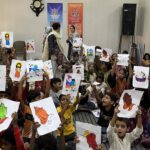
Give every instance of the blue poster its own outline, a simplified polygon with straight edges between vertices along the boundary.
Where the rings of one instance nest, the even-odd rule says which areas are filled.
[[[61,24],[61,28],[62,28],[63,16],[63,4],[61,3],[47,3],[47,8],[48,22],[48,27],[49,27],[55,22],[59,22]]]

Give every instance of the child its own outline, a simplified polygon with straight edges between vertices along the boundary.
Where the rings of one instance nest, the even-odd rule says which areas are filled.
[[[67,148],[71,148],[69,149],[72,150],[75,148],[75,138],[76,140],[75,126],[74,126],[72,113],[75,111],[76,107],[76,106],[79,102],[79,96],[77,96],[76,102],[74,104],[70,104],[69,97],[65,95],[61,94],[59,97],[60,102],[60,106],[56,108],[58,112],[63,125],[64,130],[64,134],[66,146]],[[60,131],[59,130],[57,131],[58,145],[60,142]]]
[[[51,86],[50,95],[53,99],[55,106],[58,107],[60,102],[59,101],[59,97],[61,93],[61,80],[58,78],[55,78],[51,79],[51,83],[50,81]]]
[[[121,118],[117,118],[118,108],[116,108],[112,119],[107,130],[107,134],[110,145],[110,150],[130,150],[131,148],[131,143],[138,138],[139,138],[143,131],[142,121],[141,114],[141,110],[138,110],[137,113],[137,122],[136,127],[131,133],[127,133],[128,129],[127,119]]]

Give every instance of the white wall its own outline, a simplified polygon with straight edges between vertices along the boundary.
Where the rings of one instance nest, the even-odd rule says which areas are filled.
[[[121,17],[122,7],[123,3],[139,3],[140,0],[63,0],[42,0],[45,4],[49,2],[62,2],[64,7],[63,12],[63,41],[65,49],[67,50],[67,46],[65,42],[67,38],[67,16],[68,18],[67,11],[67,3],[73,3],[82,2],[84,6],[83,17],[83,33],[84,43],[88,45],[99,45],[105,47],[111,48],[115,51],[117,51],[119,42],[121,26]],[[47,15],[46,4],[44,11],[37,18],[30,8],[30,3],[31,5],[32,0],[0,0],[1,4],[0,5],[0,32],[5,30],[14,32],[14,36],[15,40],[20,40],[35,39],[37,52],[30,57],[35,58],[41,58],[42,43],[43,35],[45,26],[47,26]],[[145,30],[145,36],[144,41],[148,42],[149,37]],[[150,0],[142,0],[146,2]],[[150,6],[150,1],[149,4]],[[147,7],[148,10],[148,6]]]

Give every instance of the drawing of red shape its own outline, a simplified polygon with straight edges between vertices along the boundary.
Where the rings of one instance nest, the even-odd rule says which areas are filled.
[[[0,119],[0,124],[4,123],[4,121],[9,117],[4,117],[6,118]]]

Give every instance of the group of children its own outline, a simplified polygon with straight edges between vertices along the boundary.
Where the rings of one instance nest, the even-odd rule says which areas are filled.
[[[117,66],[117,54],[112,55],[109,62],[101,62],[99,56],[95,56],[93,63],[88,63],[88,60],[85,55],[76,51],[73,52],[71,60],[62,64],[61,63],[61,68],[56,68],[61,72],[61,76],[57,74],[51,81],[45,71],[43,74],[43,81],[35,84],[35,89],[30,89],[30,85],[27,81],[27,77],[25,74],[19,82],[13,82],[9,76],[10,68],[12,59],[16,59],[15,49],[4,49],[0,48],[3,53],[1,60],[2,64],[6,65],[7,73],[7,84],[5,92],[1,92],[0,96],[16,101],[20,101],[20,107],[18,113],[13,114],[13,121],[8,129],[0,133],[0,149],[5,150],[35,150],[65,150],[63,149],[72,150],[76,149],[76,144],[81,141],[76,134],[75,122],[73,120],[73,112],[76,111],[76,107],[79,103],[78,109],[92,111],[90,110],[100,109],[100,116],[99,114],[97,125],[102,127],[101,133],[102,137],[102,144],[109,142],[110,150],[130,150],[132,142],[141,137],[141,143],[144,142],[143,137],[150,137],[150,88],[144,90],[144,94],[142,99],[140,105],[136,118],[132,120],[124,118],[117,117],[119,100],[122,94],[125,89],[133,89],[132,85],[133,67],[135,62],[129,59],[129,66],[127,67]],[[52,97],[58,113],[61,120],[61,124],[57,131],[39,137],[37,134],[37,129],[40,125],[34,121],[29,104],[31,102],[40,100],[50,96]],[[65,73],[72,73],[72,66],[75,65],[84,64],[84,81],[82,81],[74,104],[70,103],[70,96],[61,94],[62,84]],[[150,54],[146,53],[141,61],[141,65],[144,66],[150,67]],[[103,150],[103,145],[97,145],[96,150]],[[150,142],[145,144],[150,148]],[[83,89],[81,84],[86,82]],[[129,132],[129,127],[132,127],[131,132]],[[131,122],[136,122],[136,124],[131,124]],[[95,50],[100,48],[98,45]]]

